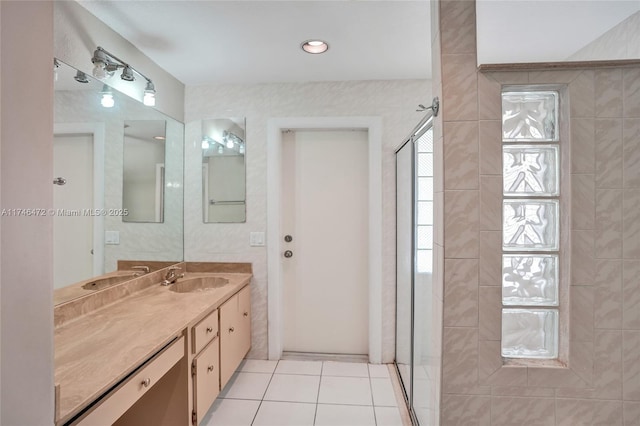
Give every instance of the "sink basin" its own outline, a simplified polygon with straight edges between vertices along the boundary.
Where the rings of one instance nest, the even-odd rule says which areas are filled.
[[[107,288],[119,283],[135,278],[137,275],[134,273],[129,273],[127,274],[115,275],[94,280],[82,285],[82,288],[86,290],[99,290]]]
[[[178,281],[170,286],[171,291],[179,293],[186,293],[207,291],[223,287],[229,283],[228,279],[220,277],[198,277]]]

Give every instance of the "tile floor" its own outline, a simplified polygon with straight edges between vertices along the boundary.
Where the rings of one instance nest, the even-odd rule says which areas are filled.
[[[245,360],[220,395],[202,421],[201,426],[301,426],[310,425],[339,426],[403,426],[387,365],[348,362],[283,360],[277,361]]]

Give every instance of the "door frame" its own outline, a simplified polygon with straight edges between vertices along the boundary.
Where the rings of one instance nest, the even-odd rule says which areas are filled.
[[[267,242],[268,350],[269,360],[279,360],[282,354],[284,333],[283,314],[284,309],[281,254],[283,247],[281,235],[281,178],[282,130],[338,130],[353,129],[368,130],[368,190],[369,222],[368,226],[369,248],[368,254],[369,330],[369,362],[374,363],[382,363],[382,193],[382,138],[381,125],[382,121],[380,117],[359,117],[305,117],[273,118],[268,121],[267,132]]]
[[[105,124],[97,122],[96,123],[76,122],[78,123],[54,123],[53,135],[72,134],[91,134],[93,138],[93,173],[94,177],[93,190],[93,205],[91,208],[100,210],[104,209],[104,195],[105,173],[104,161],[105,151]],[[93,226],[93,272],[94,276],[102,275],[104,272],[104,215],[94,215]]]

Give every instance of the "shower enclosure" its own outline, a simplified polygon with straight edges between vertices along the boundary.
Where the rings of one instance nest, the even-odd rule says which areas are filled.
[[[436,396],[439,364],[439,356],[430,352],[434,332],[432,324],[433,306],[432,300],[434,199],[433,194],[433,139],[432,116],[430,111],[396,152],[396,355],[396,366],[406,401],[413,423],[425,426],[435,424]]]

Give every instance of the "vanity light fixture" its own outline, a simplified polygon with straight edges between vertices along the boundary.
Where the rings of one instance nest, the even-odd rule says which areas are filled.
[[[89,81],[86,74],[85,73],[81,71],[77,71],[76,75],[74,77],[75,80],[80,83],[88,83]]]
[[[224,148],[221,144],[218,148],[218,154],[222,155],[224,152]]]
[[[53,64],[53,78],[54,82],[57,82],[58,80],[58,76],[59,62],[54,57]]]
[[[317,39],[311,39],[301,43],[301,48],[306,52],[312,54],[320,54],[326,52],[330,46],[325,41]]]
[[[106,108],[111,108],[115,105],[115,101],[113,97],[113,94],[110,88],[106,84],[102,86],[104,87],[100,93],[101,95],[101,105]]]
[[[93,76],[101,80],[114,75],[115,71],[122,68],[121,80],[132,82],[135,80],[134,73],[144,78],[147,83],[143,95],[143,103],[147,106],[155,106],[156,100],[156,91],[152,80],[133,67],[99,46],[95,50],[91,60],[94,65]]]
[[[241,144],[239,147],[239,154],[244,154],[245,152],[245,148],[244,144]]]
[[[124,68],[121,75],[121,79],[127,81],[134,81],[135,79],[133,75],[133,72],[130,66],[126,65]]]
[[[210,145],[208,140],[207,139],[203,139],[201,145],[201,147],[204,151],[205,150],[209,149]]]

